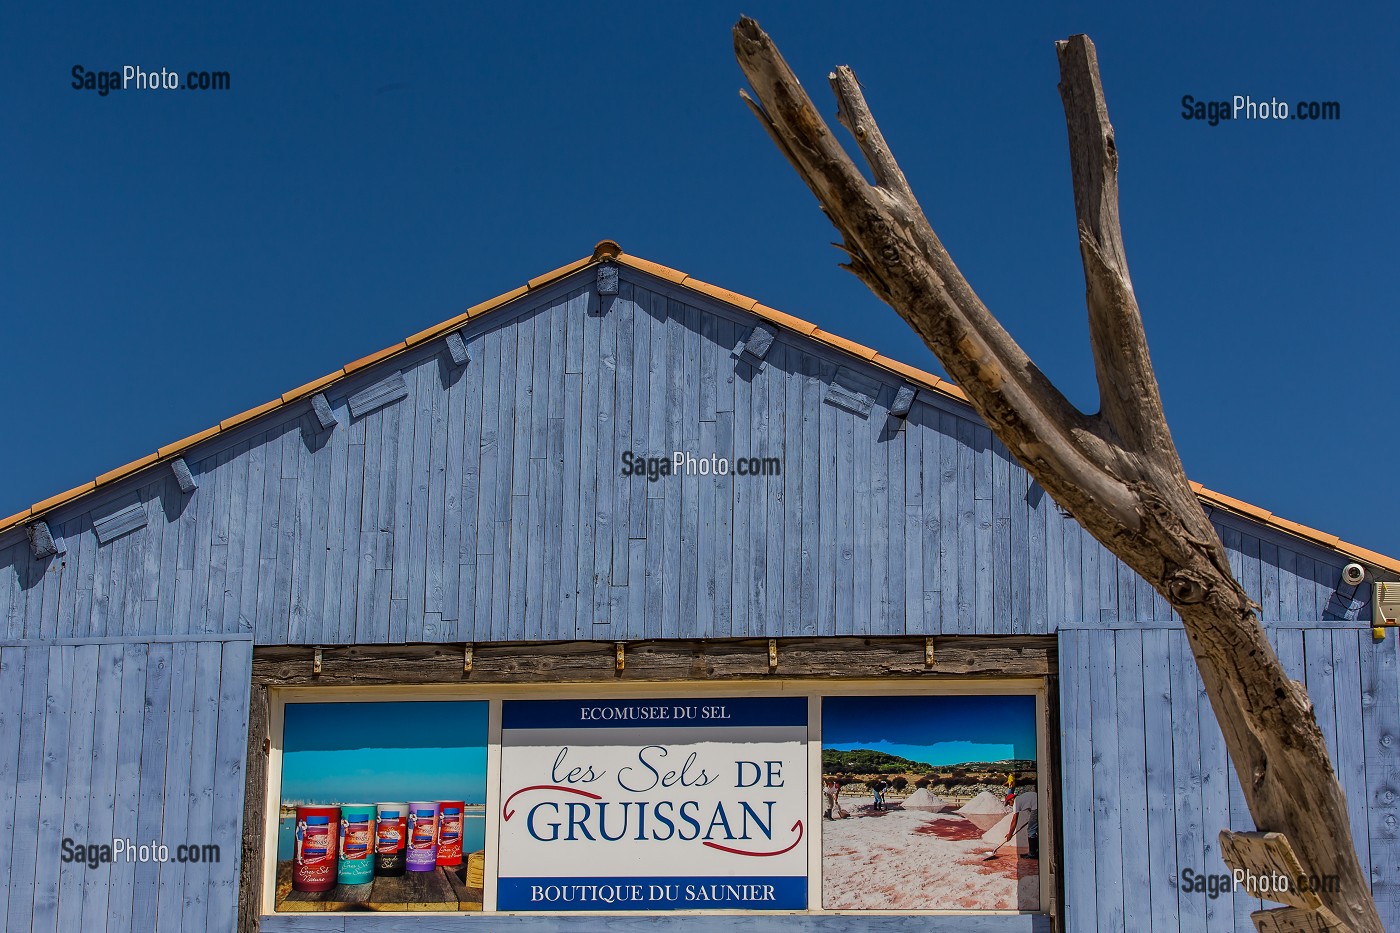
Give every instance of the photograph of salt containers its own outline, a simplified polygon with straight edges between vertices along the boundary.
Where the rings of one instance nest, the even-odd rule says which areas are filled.
[[[481,910],[484,866],[481,832],[468,832],[468,822],[481,824],[480,805],[469,807],[461,800],[441,800],[293,806],[290,859],[279,860],[277,909],[285,911],[392,910]],[[464,839],[476,845],[475,851],[463,851]]]

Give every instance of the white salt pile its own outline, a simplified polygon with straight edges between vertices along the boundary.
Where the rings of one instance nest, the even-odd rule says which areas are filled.
[[[955,812],[967,819],[983,831],[989,830],[1004,819],[1010,811],[1003,801],[988,791],[983,791]]]
[[[925,787],[917,789],[902,802],[902,808],[906,810],[919,810],[933,812],[940,811],[947,807],[948,803]]]

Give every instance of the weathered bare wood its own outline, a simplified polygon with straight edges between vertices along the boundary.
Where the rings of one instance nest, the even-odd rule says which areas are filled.
[[[852,70],[841,66],[830,77],[841,121],[850,128],[877,181],[871,186],[840,145],[770,38],[749,18],[734,26],[734,51],[755,95],[740,93],[842,235],[849,268],[917,332],[1007,447],[1056,501],[1102,543],[1162,593],[1179,612],[1256,825],[1286,834],[1310,875],[1338,875],[1339,891],[1322,895],[1325,904],[1353,930],[1380,933],[1380,921],[1353,848],[1345,802],[1305,691],[1285,674],[1254,614],[1254,607],[1230,572],[1224,549],[1188,483],[1164,418],[1123,247],[1117,204],[1117,153],[1092,43],[1083,35],[1057,43],[1094,354],[1101,392],[1101,411],[1091,416],[1077,410],[1039,370],[976,296],[931,227],[879,130]]]
[[[1315,911],[1291,907],[1255,911],[1250,915],[1258,933],[1331,933],[1342,928],[1330,923],[1320,914]]]
[[[241,933],[258,933],[261,910],[261,896],[269,734],[268,725],[269,715],[267,691],[254,675],[249,704],[248,744],[245,771],[245,786],[238,908],[238,928]]]
[[[1222,860],[1231,870],[1245,872],[1243,886],[1253,896],[1316,912],[1322,905],[1322,901],[1306,882],[1299,860],[1285,837],[1278,833],[1258,832],[1234,832],[1226,830],[1219,834]],[[1272,883],[1280,876],[1286,880],[1287,890]],[[1267,879],[1261,884],[1258,879]]]
[[[924,639],[894,638],[779,640],[777,669],[769,670],[768,640],[670,641],[628,643],[626,668],[617,671],[614,642],[476,645],[470,672],[463,669],[461,645],[363,645],[322,648],[322,673],[314,674],[309,647],[258,647],[253,654],[253,679],[256,686],[371,686],[376,685],[716,681],[783,678],[820,679],[844,678],[935,677],[1027,678],[1048,676],[1054,669],[1054,638],[1041,636],[1013,636],[1001,638],[948,637],[935,639],[935,662],[927,665]]]

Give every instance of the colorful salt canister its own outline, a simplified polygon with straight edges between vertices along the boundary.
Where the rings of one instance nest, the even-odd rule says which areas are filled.
[[[437,864],[437,844],[438,806],[437,802],[410,801],[408,817],[408,839],[405,865],[408,871],[434,871]]]
[[[376,807],[371,804],[342,804],[339,828],[340,856],[337,873],[337,882],[341,884],[362,884],[372,882],[374,874],[374,844]]]
[[[462,837],[464,826],[464,801],[439,801],[438,846],[436,865],[458,867],[462,862]]]
[[[338,853],[337,836],[340,813],[339,807],[313,806],[298,806],[296,810],[292,888],[297,891],[317,892],[330,890],[336,884]]]
[[[378,876],[394,877],[403,875],[405,870],[405,854],[407,826],[407,803],[378,803],[377,808],[376,842],[374,874]]]

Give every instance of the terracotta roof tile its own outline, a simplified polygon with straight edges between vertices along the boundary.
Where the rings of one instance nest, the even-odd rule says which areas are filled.
[[[6,518],[0,520],[0,531],[5,531],[24,522],[31,515],[31,509],[27,508]]]
[[[815,339],[848,353],[872,362],[878,354],[875,350],[818,328],[810,335]]]
[[[723,288],[687,276],[681,284],[685,287],[734,306],[746,311],[751,311],[758,304],[757,300]]]
[[[796,333],[806,336],[810,336],[818,329],[815,324],[793,316],[758,302],[751,308],[751,312]]]
[[[200,442],[213,437],[222,431],[220,426],[216,425],[210,428],[192,435],[174,443],[158,449],[158,455],[162,459],[179,454]]]
[[[533,278],[528,281],[526,286],[527,290],[533,290],[550,284],[572,273],[592,264],[595,260],[590,256],[567,264],[542,275]]]
[[[1368,563],[1400,574],[1400,561],[1362,547],[1344,542],[1340,542],[1340,548],[1350,556],[1364,563]]]
[[[36,516],[40,513],[57,507],[96,489],[95,481],[90,481],[64,492],[40,501],[31,506],[30,513]]]
[[[220,430],[227,430],[282,407],[285,404],[280,397],[226,419],[220,422]]]
[[[466,312],[468,318],[474,318],[491,311],[527,293],[529,286],[520,286],[479,304],[469,307]]]
[[[370,366],[407,348],[407,343],[402,341],[381,350],[346,364],[343,369],[347,375],[351,373]]]
[[[1272,517],[1272,512],[1219,492],[1202,488],[1198,494],[1210,499],[1217,504],[1238,512],[1266,522]]]
[[[327,386],[343,378],[346,373],[342,368],[287,392],[281,396],[283,403],[290,403],[310,396],[318,392]]]
[[[434,325],[406,338],[405,345],[411,347],[423,343],[445,334],[468,321],[468,314],[464,312],[446,321]]]
[[[651,261],[638,258],[624,253],[618,257],[618,262],[631,267],[679,285],[689,276],[685,273]]]
[[[157,462],[159,454],[151,453],[125,465],[109,471],[98,476],[95,481],[96,487],[101,487],[147,467]]]
[[[1274,527],[1310,541],[1334,548],[1341,544],[1339,537],[1293,521],[1276,516],[1272,516],[1268,523]]]

